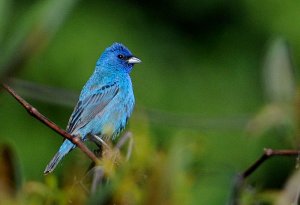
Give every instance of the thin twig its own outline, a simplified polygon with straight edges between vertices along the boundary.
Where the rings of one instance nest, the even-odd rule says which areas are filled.
[[[103,178],[104,178],[104,172],[103,167],[99,166],[96,166],[92,169],[93,173],[93,178],[91,188],[91,192],[92,194],[96,193],[98,187],[101,183]]]
[[[3,83],[3,87],[23,106],[30,115],[34,117],[47,126],[66,139],[70,140],[73,143],[78,147],[92,160],[97,164],[99,160],[98,159],[93,152],[89,150],[81,140],[79,137],[75,137],[70,134],[48,119],[43,115],[35,108],[26,101],[21,97],[11,88],[7,85]]]
[[[242,171],[241,177],[244,179],[251,175],[258,167],[268,159],[274,156],[298,156],[300,152],[299,150],[274,150],[269,148],[265,148],[263,153],[260,157],[259,159],[258,159],[250,166],[243,172]]]
[[[262,155],[252,164],[244,171],[237,176],[234,181],[234,185],[231,198],[229,203],[227,204],[234,205],[240,205],[239,200],[241,189],[243,185],[245,179],[255,172],[263,163],[272,157],[277,156],[299,156],[300,152],[300,150],[274,150],[269,148],[265,148]]]

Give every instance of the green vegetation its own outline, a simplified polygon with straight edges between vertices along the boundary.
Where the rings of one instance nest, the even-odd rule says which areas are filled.
[[[103,49],[115,42],[122,42],[144,62],[133,69],[132,76],[136,100],[136,108],[127,129],[133,133],[134,147],[130,161],[125,160],[127,146],[122,148],[119,163],[114,166],[104,159],[103,166],[107,178],[94,195],[89,193],[92,174],[86,174],[90,161],[79,149],[71,152],[52,175],[44,176],[43,169],[61,144],[61,137],[27,114],[13,98],[2,89],[0,95],[0,204],[107,204],[226,204],[231,200],[233,184],[238,173],[243,171],[259,157],[265,147],[280,149],[298,148],[299,100],[297,94],[297,72],[300,56],[299,2],[263,1],[224,2],[220,1],[159,1],[147,2],[127,1],[93,2],[65,0],[28,1],[24,0],[0,0],[0,79],[10,77],[15,90],[47,117],[62,127],[66,126],[80,89],[92,72],[96,61]],[[296,158],[279,157],[267,161],[247,180],[241,191],[241,204],[296,204],[297,195],[291,200],[287,196],[300,188],[293,184],[299,181]]]

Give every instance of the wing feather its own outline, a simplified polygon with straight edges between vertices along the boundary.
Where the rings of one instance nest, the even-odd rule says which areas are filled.
[[[114,83],[113,84],[102,86],[101,88],[93,90],[93,93],[87,96],[83,99],[78,101],[78,102],[70,118],[67,128],[67,132],[71,133],[75,130],[79,128],[83,127],[93,119],[94,119],[96,115],[100,114],[102,111],[117,94],[119,90],[118,84]]]

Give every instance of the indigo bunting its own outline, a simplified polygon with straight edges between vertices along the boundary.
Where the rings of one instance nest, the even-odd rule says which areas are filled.
[[[83,141],[89,139],[99,144],[103,142],[102,139],[114,138],[124,129],[131,114],[135,103],[131,79],[129,75],[134,65],[141,62],[141,60],[134,56],[132,54],[125,46],[119,43],[115,43],[111,46],[106,48],[96,63],[96,66],[94,72],[84,86],[82,90],[77,104],[69,120],[66,131],[74,136],[79,136]],[[71,141],[65,139],[58,151],[44,170],[44,175],[52,172],[63,157],[76,147]]]

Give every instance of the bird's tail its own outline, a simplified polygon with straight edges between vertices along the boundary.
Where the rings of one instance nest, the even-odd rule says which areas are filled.
[[[71,141],[67,140],[65,140],[61,146],[59,150],[52,159],[46,167],[44,171],[44,173],[45,175],[50,173],[55,169],[58,164],[66,154],[70,152],[75,146]]]

